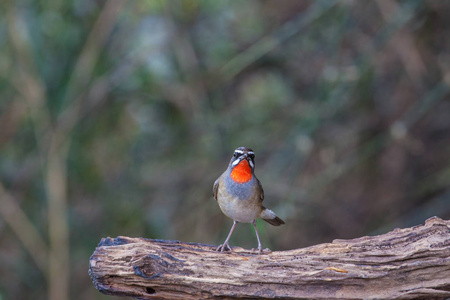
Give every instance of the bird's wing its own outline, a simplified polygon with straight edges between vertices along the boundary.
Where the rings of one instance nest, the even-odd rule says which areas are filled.
[[[264,198],[264,191],[260,182],[256,177],[257,185],[258,185],[258,189],[260,190],[260,202],[263,202]]]
[[[218,179],[214,182],[213,189],[213,196],[216,201],[217,201],[217,195],[219,184],[219,179]]]

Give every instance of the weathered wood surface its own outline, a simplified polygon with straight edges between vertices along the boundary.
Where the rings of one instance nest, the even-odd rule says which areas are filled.
[[[233,253],[218,253],[212,250],[217,246],[171,241],[122,237],[102,239],[91,258],[89,271],[95,287],[102,293],[119,296],[129,296],[141,299],[163,299],[254,298],[281,298],[285,299],[304,298],[343,299],[443,299],[450,297],[450,222],[435,217],[426,221],[424,225],[403,229],[398,229],[382,235],[346,240],[339,240],[306,248],[258,255],[238,247],[233,247]]]

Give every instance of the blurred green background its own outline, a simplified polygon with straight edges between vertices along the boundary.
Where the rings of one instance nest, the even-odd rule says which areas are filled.
[[[276,250],[298,248],[342,238],[352,238],[419,224],[432,215],[450,219],[450,1],[242,1],[120,1],[4,0],[0,6],[0,258],[0,299],[111,299],[96,291],[88,275],[88,259],[102,237],[121,235],[217,244],[222,243],[233,223],[223,215],[212,197],[212,183],[224,171],[235,148],[249,146],[256,152],[256,173],[265,188],[265,205],[275,211],[287,224],[277,228],[258,221],[263,246]],[[239,223],[230,244],[251,248],[257,245],[252,226]]]

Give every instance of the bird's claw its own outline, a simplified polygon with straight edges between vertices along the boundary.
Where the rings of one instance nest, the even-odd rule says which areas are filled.
[[[219,245],[216,249],[216,251],[224,252],[225,251],[229,251],[231,252],[232,250],[230,246],[228,245],[230,244],[223,244]]]
[[[257,254],[261,255],[263,251],[262,247],[257,247],[259,248],[254,249],[256,248],[252,248],[251,251],[252,252],[256,252],[257,250]]]
[[[261,248],[263,247],[259,247],[255,249],[256,248],[253,248],[251,250],[252,252],[256,252],[257,250],[257,254],[260,255],[264,253],[265,252],[269,252],[270,254],[271,250],[269,248],[263,249]]]

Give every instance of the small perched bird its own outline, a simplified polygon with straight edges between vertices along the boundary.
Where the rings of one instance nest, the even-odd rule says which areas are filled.
[[[255,162],[254,163],[255,155],[252,149],[245,147],[240,147],[235,150],[227,169],[215,182],[213,188],[213,195],[220,207],[223,213],[234,221],[233,225],[224,243],[218,246],[216,251],[232,251],[228,243],[234,229],[238,222],[245,223],[252,223],[254,226],[258,243],[258,253],[261,254],[262,248],[256,225],[256,218],[261,218],[275,227],[286,223],[273,212],[262,205],[264,197],[264,192],[261,184],[254,174]]]

